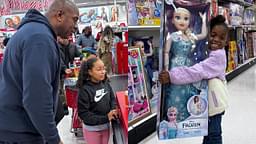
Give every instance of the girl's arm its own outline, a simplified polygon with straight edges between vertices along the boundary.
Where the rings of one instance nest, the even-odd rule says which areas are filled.
[[[202,14],[203,13],[199,13],[199,14],[202,19],[202,23],[201,34],[197,34],[197,36],[196,34],[197,40],[201,40],[205,38],[207,36],[207,32],[206,19],[206,13]]]
[[[226,63],[226,56],[225,51],[223,48],[222,50],[218,50],[214,51],[211,52],[209,58],[208,58],[201,62],[190,67],[178,67],[171,69],[169,73],[170,75],[171,83],[176,84],[186,84],[195,82],[199,81],[203,79],[209,79],[217,77],[225,73]]]
[[[164,63],[163,61],[164,65],[164,70],[168,71],[169,67],[169,53],[171,48],[171,44],[172,40],[169,34],[169,32],[167,38],[167,39],[164,51]]]
[[[90,109],[90,101],[88,92],[86,91],[82,88],[79,90],[78,99],[78,116],[82,119],[84,123],[91,125],[104,124],[107,120],[108,122],[108,116],[106,115],[98,115],[94,113],[90,112],[89,107]]]

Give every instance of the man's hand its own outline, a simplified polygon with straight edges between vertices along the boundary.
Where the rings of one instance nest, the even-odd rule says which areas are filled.
[[[60,144],[64,144],[61,140],[59,143]]]
[[[161,84],[167,84],[171,82],[170,80],[170,76],[168,71],[164,70],[161,72],[160,72],[159,76],[159,80]]]

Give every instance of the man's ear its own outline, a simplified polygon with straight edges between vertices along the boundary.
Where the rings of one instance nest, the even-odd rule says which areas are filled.
[[[63,10],[59,9],[61,10],[58,10],[56,15],[58,23],[59,22],[61,22],[63,18],[64,13]]]

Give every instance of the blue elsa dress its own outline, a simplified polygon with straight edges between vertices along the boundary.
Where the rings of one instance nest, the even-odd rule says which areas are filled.
[[[189,98],[198,93],[198,89],[193,86],[193,84],[178,85],[168,84],[170,85],[166,85],[165,89],[164,98],[165,107],[164,108],[164,115],[166,120],[167,120],[167,116],[166,116],[168,108],[172,106],[176,107],[178,111],[177,120],[177,122],[183,121],[183,120],[187,119],[190,115],[187,109],[187,103],[189,99]],[[172,41],[171,44],[169,64],[169,69],[170,69],[181,66],[191,66],[194,64],[191,58],[190,57],[192,49],[192,42],[189,40],[183,40],[179,32],[175,32],[171,34]]]

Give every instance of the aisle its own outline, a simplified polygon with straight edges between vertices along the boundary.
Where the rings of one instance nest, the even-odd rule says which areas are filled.
[[[223,137],[224,141],[223,144],[256,144],[256,127],[255,123],[256,119],[256,65],[255,65],[228,83],[228,89],[230,94],[229,101],[229,107],[226,112],[223,118]],[[141,142],[140,144],[201,144],[202,137],[191,138],[181,139],[170,142],[171,141],[165,142],[161,142],[157,141],[156,132]]]

